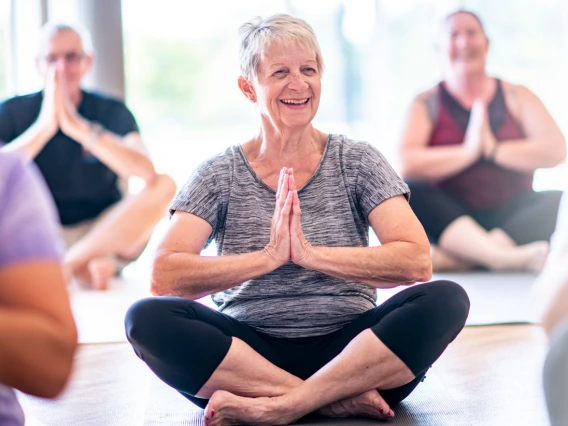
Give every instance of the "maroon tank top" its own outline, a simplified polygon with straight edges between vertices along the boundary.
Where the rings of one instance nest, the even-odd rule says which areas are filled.
[[[523,193],[532,190],[533,173],[520,172],[505,168],[485,159],[480,159],[468,168],[448,178],[433,183],[443,189],[458,200],[473,209],[488,209],[500,206]],[[445,84],[441,82],[438,87],[439,101],[439,113],[428,145],[435,146],[455,145],[463,143],[471,111],[466,109],[446,90]],[[501,81],[497,79],[497,90],[488,107],[489,120],[492,131],[498,141],[522,139],[526,136],[520,126],[508,110],[505,101]]]

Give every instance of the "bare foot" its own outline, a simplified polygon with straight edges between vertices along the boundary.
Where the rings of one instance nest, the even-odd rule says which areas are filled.
[[[92,288],[96,290],[106,290],[112,277],[116,274],[116,268],[114,264],[111,259],[102,257],[104,258],[97,258],[93,259],[88,263],[87,268],[89,272],[90,278],[89,280]]]
[[[297,419],[290,416],[290,411],[277,407],[276,402],[276,398],[248,398],[237,396],[229,392],[220,390],[213,393],[205,409],[204,420],[206,426],[237,425],[286,425]]]
[[[540,272],[544,266],[549,249],[549,243],[545,241],[537,241],[531,243],[517,246],[510,249],[503,248],[502,255],[499,259],[492,259],[491,269],[499,271],[504,271],[508,270],[517,271],[521,271]]]
[[[504,247],[511,248],[517,246],[514,240],[500,228],[493,228],[489,233],[489,237],[496,243]]]
[[[549,243],[545,241],[539,241],[521,246],[518,247],[524,250],[528,258],[524,269],[534,272],[540,272],[543,268],[546,262],[547,257],[549,252]]]
[[[360,395],[331,404],[319,410],[319,414],[330,417],[353,417],[357,416],[368,417],[383,420],[393,419],[394,413],[376,389],[372,389]]]
[[[461,271],[466,271],[471,269],[472,265],[453,256],[444,251],[437,247],[432,247],[431,252],[431,258],[434,272]]]

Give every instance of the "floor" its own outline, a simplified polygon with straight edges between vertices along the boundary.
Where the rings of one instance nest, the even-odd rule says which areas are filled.
[[[459,424],[470,425],[548,425],[540,383],[540,372],[546,349],[546,338],[539,327],[532,325],[467,327],[436,363],[433,368],[436,379],[453,401],[460,401],[461,411]],[[199,424],[199,420],[187,423],[174,423],[167,410],[173,410],[166,400],[160,405],[151,388],[155,385],[154,378],[147,368],[134,354],[127,343],[81,345],[78,352],[76,366],[67,390],[55,402],[19,395],[31,425],[99,425]],[[184,410],[186,405],[184,400],[176,394],[171,394],[178,404],[173,409]],[[433,423],[430,419],[427,424],[455,424],[455,420],[450,423],[442,414]],[[417,419],[403,424],[426,424]],[[441,414],[446,407],[439,406]],[[443,399],[438,402],[444,404]]]

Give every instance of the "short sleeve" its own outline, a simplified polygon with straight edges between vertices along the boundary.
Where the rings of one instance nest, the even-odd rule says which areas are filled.
[[[6,162],[3,158],[0,164],[4,169],[1,174],[3,179],[0,183],[0,267],[21,262],[44,260],[60,260],[64,248],[62,240],[55,207],[43,179],[33,163],[27,163],[21,158],[13,154],[0,154],[7,157],[13,157],[14,161]]]
[[[115,105],[111,108],[111,112],[108,116],[106,123],[103,123],[108,130],[122,137],[132,132],[139,132],[139,127],[131,111],[121,102],[116,101]]]
[[[373,209],[387,199],[400,195],[404,195],[408,200],[410,196],[410,191],[408,187],[404,182],[397,174],[381,153],[371,145],[368,144],[361,158],[359,166],[359,170],[356,182],[357,188],[357,196],[361,210],[365,217],[369,215]]]
[[[183,211],[197,216],[203,219],[209,223],[213,229],[212,235],[210,237],[208,243],[215,238],[216,231],[219,219],[219,215],[221,210],[220,190],[215,173],[214,168],[209,160],[198,167],[189,180],[185,183],[169,206],[170,215],[177,211]]]

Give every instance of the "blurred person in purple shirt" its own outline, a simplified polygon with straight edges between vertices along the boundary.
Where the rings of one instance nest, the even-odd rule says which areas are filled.
[[[70,373],[77,342],[77,334],[70,306],[61,264],[62,246],[55,208],[39,173],[33,165],[26,165],[24,160],[17,154],[0,153],[0,426],[19,426],[24,424],[24,415],[17,401],[13,388],[32,395],[50,398],[59,394],[65,386]]]

